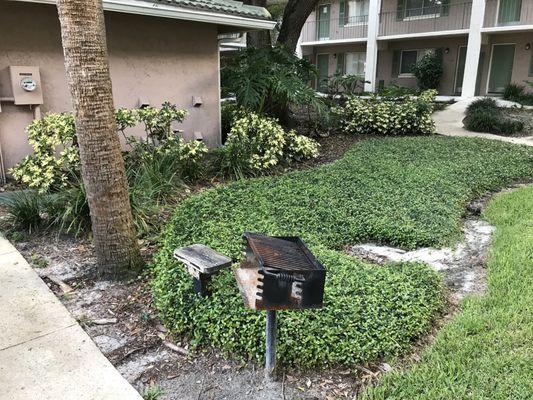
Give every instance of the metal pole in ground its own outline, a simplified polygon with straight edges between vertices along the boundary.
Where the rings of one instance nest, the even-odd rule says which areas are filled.
[[[275,376],[276,358],[276,343],[277,329],[276,310],[266,310],[266,347],[265,374],[268,379],[273,380]]]

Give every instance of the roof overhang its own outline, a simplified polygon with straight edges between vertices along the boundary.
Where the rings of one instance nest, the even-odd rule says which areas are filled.
[[[174,19],[215,24],[236,27],[247,30],[273,29],[276,25],[276,21],[246,17],[235,15],[197,10],[169,5],[132,0],[103,0],[103,6],[104,10],[109,11]],[[11,0],[13,1],[48,4],[56,5],[56,0]]]

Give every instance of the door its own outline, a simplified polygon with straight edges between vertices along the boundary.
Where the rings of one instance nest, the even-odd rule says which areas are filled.
[[[507,85],[511,82],[514,60],[515,48],[515,44],[494,44],[492,50],[491,65],[489,78],[488,93],[503,93]]]
[[[498,25],[511,25],[519,23],[521,16],[521,12],[522,0],[499,0],[498,17]]]
[[[467,46],[460,46],[458,52],[458,57],[456,73],[455,86],[455,90],[454,90],[456,94],[461,94],[462,90],[466,60]]]
[[[317,79],[318,79],[317,84],[317,90],[324,93],[327,92],[328,81],[329,75],[329,54],[317,54],[317,68],[318,72]]]
[[[330,4],[322,5],[318,6],[317,21],[317,40],[328,40],[330,35]]]

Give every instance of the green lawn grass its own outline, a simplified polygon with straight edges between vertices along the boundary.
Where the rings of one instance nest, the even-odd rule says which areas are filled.
[[[405,351],[413,341],[430,327],[431,321],[442,305],[442,289],[439,277],[426,266],[410,264],[375,267],[341,253],[346,245],[369,240],[410,248],[428,245],[438,246],[452,244],[460,235],[461,219],[468,201],[486,192],[533,176],[533,149],[487,140],[437,137],[408,137],[368,140],[357,144],[335,163],[315,168],[274,177],[241,181],[203,192],[184,201],[179,205],[164,232],[160,250],[155,259],[153,285],[155,302],[166,324],[176,333],[189,335],[193,345],[213,345],[236,356],[261,358],[263,351],[264,315],[245,310],[230,272],[223,273],[214,280],[212,298],[201,299],[194,295],[190,278],[172,258],[173,248],[193,243],[203,243],[238,260],[241,256],[243,231],[257,231],[273,235],[299,235],[306,241],[328,269],[325,308],[321,311],[281,313],[279,357],[282,363],[303,366],[352,365]]]
[[[463,303],[461,312],[439,332],[436,341],[424,355],[422,361],[408,370],[387,374],[376,387],[368,389],[363,399],[509,399],[516,400],[533,398],[533,185],[510,193],[500,194],[491,202],[484,216],[497,227],[488,263],[488,276],[489,290],[486,296],[469,298]]]

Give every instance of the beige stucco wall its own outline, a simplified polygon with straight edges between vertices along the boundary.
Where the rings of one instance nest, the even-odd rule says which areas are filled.
[[[195,131],[202,132],[206,145],[215,146],[220,144],[219,86],[217,26],[213,25],[108,12],[106,17],[109,57],[115,107],[137,108],[139,97],[148,99],[154,107],[167,100],[189,110],[189,116],[181,127],[186,138],[192,138]],[[43,112],[57,112],[71,109],[64,69],[59,26],[55,6],[8,2],[1,0],[0,5],[0,97],[9,96],[12,91],[6,67],[13,65],[39,65],[44,97]],[[33,113],[28,106],[15,106],[3,102],[0,117],[0,138],[6,167],[10,167],[31,151],[24,129],[31,121]],[[201,96],[204,104],[197,109],[192,106],[192,96]]]
[[[533,32],[523,32],[507,34],[493,34],[484,36],[483,40],[482,51],[484,53],[483,60],[483,70],[481,82],[480,81],[481,94],[486,94],[487,84],[489,77],[489,70],[492,47],[493,44],[515,44],[515,51],[513,71],[511,82],[524,85],[524,80],[533,81],[533,76],[529,76],[529,68],[533,60]],[[529,50],[525,50],[528,43],[532,46]],[[526,85],[526,89],[533,90]]]
[[[377,78],[378,82],[382,80],[388,85],[394,83],[402,86],[411,87],[416,87],[416,79],[413,77],[394,77],[392,72],[393,56],[395,50],[407,50],[437,48],[449,49],[448,53],[443,52],[443,59],[444,71],[439,90],[440,94],[447,95],[454,95],[454,85],[459,46],[467,46],[467,36],[465,36],[440,38],[394,41],[382,43],[378,52],[378,71]]]

